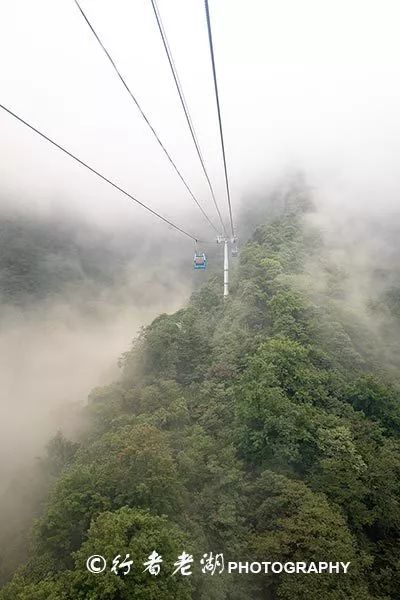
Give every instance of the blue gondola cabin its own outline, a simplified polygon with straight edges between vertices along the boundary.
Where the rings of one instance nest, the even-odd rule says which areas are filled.
[[[199,254],[196,253],[194,257],[194,269],[197,270],[202,269],[206,269],[207,263],[207,259],[205,253]]]

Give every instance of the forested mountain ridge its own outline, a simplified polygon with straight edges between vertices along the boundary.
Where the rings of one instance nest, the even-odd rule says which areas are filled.
[[[35,525],[30,560],[0,592],[0,600],[129,600],[244,599],[291,600],[391,600],[400,597],[400,402],[394,362],[386,362],[385,338],[372,337],[366,321],[348,306],[341,273],[329,260],[317,229],[308,223],[308,199],[289,195],[281,215],[259,227],[242,250],[228,301],[222,302],[219,277],[212,278],[192,297],[187,307],[172,315],[161,315],[144,329],[121,360],[121,380],[92,392],[86,411],[89,429],[78,445],[58,435],[51,444],[45,464],[48,480],[55,480],[42,515]],[[351,561],[348,575],[201,575],[197,564],[193,577],[171,577],[173,563],[184,548],[199,560],[206,551],[223,552],[228,560]],[[128,553],[138,566],[126,578],[108,572],[95,576],[85,569],[86,558],[96,553],[111,558]],[[391,330],[391,346],[396,349],[396,293],[368,304],[371,321]],[[163,569],[156,579],[143,572],[142,563],[154,549],[164,557]]]

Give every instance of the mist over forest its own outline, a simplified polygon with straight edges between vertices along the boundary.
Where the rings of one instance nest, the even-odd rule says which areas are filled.
[[[17,0],[4,6],[0,27],[0,267],[0,600],[398,600],[400,587],[400,149],[399,8],[397,0],[341,0],[328,4],[313,0],[191,2],[104,0]],[[199,560],[211,552],[228,561],[283,565],[281,571],[242,574],[224,569],[211,575]],[[193,560],[193,577],[174,573],[175,561],[187,553]],[[131,556],[134,565],[129,574],[112,572],[113,557]],[[143,569],[152,551],[163,558],[159,574]],[[308,565],[348,565],[339,573],[307,571]],[[90,571],[88,557],[105,557],[104,572]],[[302,571],[286,571],[284,565],[306,565]]]
[[[0,345],[2,350],[0,419],[2,456],[7,457],[0,465],[2,489],[16,465],[40,451],[54,428],[76,426],[70,407],[83,402],[93,386],[109,380],[117,371],[117,360],[139,328],[162,310],[171,310],[180,305],[189,292],[191,272],[183,262],[173,242],[169,244],[169,256],[164,256],[163,239],[150,243],[140,229],[120,227],[111,231],[89,223],[75,214],[11,210],[10,208],[0,215],[0,320],[1,324]]]
[[[123,506],[152,507],[151,514],[167,514],[199,550],[207,540],[233,553],[237,547],[230,538],[237,535],[247,552],[257,557],[253,527],[242,524],[242,494],[254,503],[259,485],[269,485],[267,495],[275,494],[272,473],[283,478],[278,485],[306,485],[286,494],[325,493],[331,511],[339,504],[342,520],[334,525],[349,541],[336,542],[356,566],[350,579],[339,579],[326,598],[396,598],[397,578],[377,549],[395,544],[388,531],[396,527],[398,496],[386,489],[375,499],[376,509],[384,512],[370,531],[373,516],[359,517],[356,503],[370,505],[363,492],[340,480],[351,468],[373,477],[364,441],[358,440],[344,402],[379,435],[388,436],[387,451],[396,452],[400,411],[398,404],[398,375],[400,351],[400,285],[396,222],[386,214],[379,220],[365,213],[354,226],[353,217],[328,211],[302,174],[282,179],[278,186],[243,199],[239,223],[247,239],[241,240],[241,254],[234,266],[231,296],[222,317],[220,272],[215,267],[221,259],[217,251],[210,254],[215,263],[208,275],[194,279],[189,258],[170,242],[166,257],[163,240],[146,241],[142,231],[122,227],[116,232],[68,214],[4,212],[0,224],[2,299],[1,309],[2,383],[2,483],[1,578],[6,585],[17,566],[44,552],[47,566],[25,567],[0,593],[2,598],[60,597],[59,584],[73,597],[89,583],[71,575],[83,571],[72,567],[65,544],[73,539],[88,539],[81,518],[96,519],[99,512],[86,498],[81,517],[56,504],[69,477],[95,469],[90,447],[100,442],[102,460],[111,460],[118,448],[140,443],[141,435],[150,436],[150,444],[176,444],[182,435],[188,445],[172,468],[189,498],[199,494],[199,503],[177,520],[174,496],[158,507],[156,490],[151,483],[134,483],[138,477],[150,477],[157,465],[147,466],[141,476],[127,464],[121,473],[124,479],[131,468],[133,479],[124,493],[115,479],[112,506],[116,516]],[[217,591],[200,581],[165,593],[180,598],[263,598],[266,592],[291,600],[298,597],[285,577],[260,582],[226,582]],[[301,421],[292,421],[288,401],[309,411],[310,426],[321,410],[321,427],[338,427],[330,446],[321,437],[321,462],[318,469],[299,440]],[[253,403],[245,386],[263,376],[245,374],[256,368],[262,352],[268,352],[266,375],[274,395],[264,390],[266,438],[251,450],[261,414],[246,415]],[[211,460],[237,482],[220,491],[200,481],[189,482],[184,458],[193,460],[192,472]],[[225,525],[214,522],[202,532],[210,493],[233,510]],[[306,347],[316,374],[278,375],[267,374],[269,368],[278,369],[282,361],[295,359],[290,368],[305,368]],[[321,530],[310,544],[319,543],[315,551],[303,547],[301,558],[314,557],[333,544],[331,528],[327,539]],[[235,432],[226,454],[210,459],[230,433],[230,420]],[[312,598],[312,587],[300,577],[296,583]],[[136,485],[145,485],[154,501],[136,491]],[[131,587],[124,584],[118,593],[129,599]],[[370,581],[371,563],[382,574]],[[328,383],[323,373],[328,364],[333,371]],[[382,504],[384,496],[391,507],[390,524],[387,509]],[[196,447],[204,434],[208,449]],[[94,588],[98,598],[105,597],[101,585]],[[283,422],[273,424],[276,407]],[[232,394],[238,394],[236,407],[232,408]],[[79,522],[80,533],[68,529]],[[385,468],[397,469],[390,458]],[[62,537],[48,545],[54,535]]]

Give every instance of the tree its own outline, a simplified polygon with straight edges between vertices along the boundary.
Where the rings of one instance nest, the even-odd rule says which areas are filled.
[[[356,543],[347,527],[345,520],[337,508],[331,507],[324,496],[310,491],[304,483],[292,480],[269,471],[265,471],[247,487],[248,525],[254,533],[250,534],[248,541],[247,554],[261,561],[266,560],[285,562],[300,562],[339,561],[352,563],[348,575],[344,577],[321,574],[314,577],[304,574],[288,574],[264,576],[259,583],[265,597],[271,596],[280,600],[318,600],[322,597],[327,600],[339,600],[345,597],[354,600],[364,600],[371,599],[364,577],[364,571],[368,565],[368,558],[358,551]]]

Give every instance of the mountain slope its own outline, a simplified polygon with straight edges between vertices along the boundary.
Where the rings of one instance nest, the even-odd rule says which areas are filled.
[[[92,392],[86,411],[90,427],[77,447],[61,437],[51,448],[48,459],[56,479],[45,510],[35,526],[31,558],[0,593],[1,600],[28,599],[185,599],[352,600],[385,600],[397,598],[400,587],[400,500],[399,390],[393,368],[384,361],[383,340],[375,344],[365,319],[353,311],[343,288],[343,277],[331,262],[317,230],[309,224],[307,198],[289,195],[281,216],[259,227],[242,250],[229,301],[222,303],[219,278],[213,278],[192,296],[189,306],[172,315],[161,315],[144,330],[121,360],[121,380]],[[348,575],[202,575],[198,560],[209,552],[223,552],[226,560],[320,561],[351,562]],[[134,561],[133,573],[123,578],[108,572],[96,577],[86,570],[85,563],[89,555],[99,554],[111,559],[129,553]],[[194,555],[193,577],[170,577],[174,562],[183,550]],[[164,565],[157,579],[143,572],[142,564],[154,549],[164,557]],[[384,300],[369,305],[373,321],[381,319],[387,308]]]

